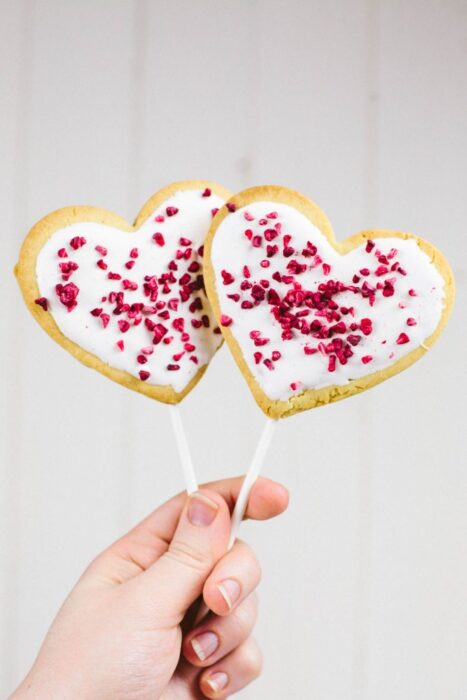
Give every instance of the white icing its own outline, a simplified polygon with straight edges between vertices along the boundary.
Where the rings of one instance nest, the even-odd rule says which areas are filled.
[[[223,200],[215,194],[203,198],[201,190],[181,190],[174,194],[154,211],[137,231],[129,233],[103,224],[93,223],[77,223],[56,231],[43,247],[37,259],[36,275],[40,294],[48,300],[49,310],[62,333],[67,337],[114,368],[124,370],[137,377],[140,370],[150,372],[147,384],[171,386],[178,392],[183,390],[201,367],[208,363],[221,341],[222,336],[212,333],[217,324],[203,289],[194,293],[202,299],[203,310],[190,313],[188,308],[194,297],[179,303],[177,312],[170,310],[170,321],[150,315],[150,319],[169,328],[168,336],[175,336],[170,344],[151,345],[154,333],[148,330],[143,322],[122,334],[117,323],[119,319],[127,319],[126,313],[116,316],[112,314],[113,305],[100,300],[112,291],[124,291],[124,302],[152,304],[142,292],[143,277],[147,275],[159,276],[165,272],[177,249],[185,249],[179,243],[180,236],[192,240],[193,254],[189,261],[177,260],[178,270],[174,272],[177,282],[173,284],[171,293],[164,295],[159,288],[158,300],[167,300],[178,296],[178,281],[192,261],[198,261],[202,267],[202,259],[196,252],[203,242],[212,220],[211,209],[222,207]],[[70,312],[60,301],[55,290],[57,284],[68,284],[62,278],[58,264],[72,260],[80,266],[67,281],[79,286],[78,305]],[[187,353],[177,362],[172,356],[184,350],[181,334],[172,327],[173,318],[185,318],[185,329],[195,350]],[[122,290],[122,281],[107,279],[109,271],[116,272],[139,285],[136,291]],[[136,357],[141,354],[141,349],[152,345],[155,349],[145,365],[138,364]],[[104,329],[100,318],[91,315],[90,311],[97,307],[110,315],[109,325]],[[192,317],[199,318],[206,313],[210,320],[210,327],[192,328],[191,321]],[[88,242],[76,251],[68,243],[76,236],[83,236]],[[125,269],[125,262],[131,259],[129,253],[132,248],[137,248],[139,254],[132,269]],[[161,247],[151,238],[155,232],[162,232],[166,244]],[[178,214],[170,217],[166,215],[166,206],[179,208]],[[96,245],[107,247],[108,254],[104,257],[94,250]],[[57,253],[62,246],[69,253],[67,258],[58,258]],[[109,267],[106,271],[100,269],[96,263],[102,258]],[[126,347],[121,352],[115,343],[122,339]],[[180,369],[172,372],[166,368],[171,364],[178,364]],[[165,216],[163,222],[154,222],[157,215]],[[198,365],[189,359],[190,355],[197,356]],[[203,272],[201,268],[192,278]]]
[[[211,257],[216,276],[216,288],[222,313],[233,319],[230,328],[238,342],[249,369],[268,397],[274,400],[284,400],[307,389],[318,389],[332,385],[342,385],[389,366],[421,345],[435,330],[442,314],[444,295],[444,280],[428,256],[419,248],[415,239],[377,238],[372,253],[365,252],[365,245],[343,256],[336,252],[327,239],[305,216],[290,206],[273,202],[255,202],[228,215],[219,226],[213,241]],[[307,271],[294,277],[305,289],[315,291],[319,283],[335,279],[351,285],[353,274],[366,267],[373,272],[380,265],[373,252],[388,253],[394,247],[399,253],[390,262],[398,261],[408,275],[395,272],[379,277],[361,277],[360,284],[366,279],[374,286],[376,282],[396,278],[394,296],[384,297],[379,290],[373,307],[368,299],[349,291],[340,292],[334,299],[340,306],[355,307],[355,317],[341,316],[345,324],[369,317],[373,323],[373,333],[362,338],[345,365],[337,361],[333,373],[328,370],[328,357],[320,352],[309,356],[304,353],[304,345],[316,347],[320,340],[296,331],[292,340],[281,339],[282,328],[271,312],[271,307],[265,299],[251,309],[240,309],[241,300],[253,300],[249,291],[239,292],[239,284],[243,279],[243,266],[247,265],[251,272],[250,281],[268,280],[281,297],[292,287],[272,279],[272,273],[290,274],[285,269],[291,259],[308,265]],[[277,244],[282,252],[284,233],[293,236],[289,244],[297,251],[291,258],[285,258],[280,252],[270,259],[270,267],[260,268],[260,261],[266,259],[265,240],[260,248],[254,248],[243,232],[250,228],[255,236],[278,223],[282,224],[281,234],[271,244]],[[330,273],[325,277],[321,264],[310,270],[312,259],[303,257],[300,253],[308,241],[316,245],[318,255],[332,267]],[[282,356],[270,371],[262,362],[256,365],[253,354],[256,350],[262,352],[264,357],[271,358],[272,351],[279,351]],[[266,346],[256,348],[249,334],[253,330],[258,330],[270,341]],[[257,222],[271,212],[277,212],[279,217],[262,226]],[[235,283],[224,285],[221,274],[225,269],[235,277]],[[396,340],[403,331],[410,339],[406,344],[397,344]],[[238,292],[242,295],[239,303],[229,299],[227,295]],[[362,335],[361,330],[347,332],[333,337],[344,338],[350,333]],[[407,318],[414,318],[417,325],[407,326]],[[362,362],[363,356],[373,356],[368,365]],[[255,218],[251,221],[245,220],[245,211]],[[417,296],[409,295],[409,289],[415,289]],[[313,309],[307,320],[315,318]],[[289,385],[300,382],[295,390]]]

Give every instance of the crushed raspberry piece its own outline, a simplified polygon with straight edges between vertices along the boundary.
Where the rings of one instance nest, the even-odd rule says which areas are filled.
[[[266,215],[266,218],[271,219],[277,219],[278,217],[278,212],[274,211],[273,211]]]
[[[179,244],[184,247],[190,246],[192,243],[193,242],[189,239],[185,237],[181,237],[179,240]]]
[[[169,206],[167,207],[166,208],[166,213],[168,217],[171,217],[175,215],[179,212],[179,209],[173,206]]]
[[[77,263],[70,260],[59,264],[59,268],[62,274],[62,278],[65,282],[70,278],[74,271],[76,271],[79,267]]]
[[[142,381],[146,381],[150,376],[150,372],[144,370],[140,370],[139,372],[139,376],[141,380]]]
[[[109,280],[121,280],[122,278],[120,274],[118,273],[113,272],[109,272],[107,276]]]
[[[406,322],[408,326],[412,326],[417,325],[417,322],[415,318],[411,317],[409,317]]]
[[[176,364],[168,364],[167,366],[167,370],[172,371],[176,371],[180,369],[180,365]]]
[[[261,352],[257,351],[254,354],[254,359],[256,364],[258,365],[261,361],[263,356]]]
[[[236,206],[234,203],[228,202],[226,203],[226,207],[230,213],[232,213],[236,211]]]
[[[252,242],[253,247],[257,248],[261,247],[262,243],[262,239],[260,235],[255,235],[257,236],[253,236],[251,240]]]
[[[96,307],[90,311],[91,315],[95,317],[99,317],[102,314],[103,310],[102,308],[98,307]]]
[[[108,266],[103,259],[99,259],[96,264],[99,268],[103,270],[107,270]]]
[[[219,210],[219,208],[213,208],[212,210],[211,208],[211,213],[212,217],[215,217]]]
[[[249,221],[253,221],[254,219],[254,218],[247,210],[246,212],[245,210],[244,215],[245,220]]]
[[[238,302],[240,298],[240,295],[237,293],[233,293],[235,294],[229,294],[226,296],[235,302]]]
[[[104,329],[107,327],[110,321],[110,317],[109,315],[105,313],[101,313],[99,317]]]
[[[135,247],[130,250],[129,257],[133,259],[134,259],[138,258],[139,254],[138,248]]]
[[[408,294],[412,297],[416,297],[417,295],[416,291],[413,289],[409,289]]]
[[[273,361],[278,361],[282,356],[280,352],[278,351],[273,351],[271,356]]]
[[[228,285],[232,284],[235,280],[235,279],[232,274],[225,270],[222,270],[221,273],[224,285]]]
[[[372,320],[368,318],[363,318],[360,323],[360,327],[364,335],[370,335],[372,331]]]
[[[121,332],[124,333],[128,331],[130,327],[130,326],[129,322],[123,319],[119,319],[121,320],[118,320],[118,325]]]
[[[147,363],[148,359],[144,354],[139,354],[136,359],[139,364],[143,364]]]
[[[368,239],[366,243],[365,250],[368,253],[370,253],[373,249],[375,246],[375,242],[370,239]]]
[[[293,382],[290,384],[290,388],[294,391],[295,391],[300,387],[301,383],[302,382]]]
[[[165,240],[163,235],[161,232],[157,232],[153,234],[152,238],[155,242],[157,245],[161,246],[161,247],[165,245]]]
[[[57,254],[59,258],[64,258],[68,257],[68,255],[65,248],[60,248],[62,249],[59,249]]]
[[[193,344],[189,343],[185,343],[184,346],[184,350],[187,352],[192,352],[195,350],[195,346]]]
[[[135,260],[130,260],[125,263],[125,268],[130,270],[131,269],[133,268],[135,264]]]
[[[36,298],[34,303],[41,307],[44,311],[47,311],[48,309],[48,302],[47,298],[43,297]]]
[[[162,215],[157,215],[154,220],[155,222],[160,223],[164,222],[165,221],[165,217]]]
[[[76,236],[71,239],[69,243],[71,247],[75,250],[79,249],[87,243],[87,241],[84,237]]]
[[[362,357],[361,360],[363,364],[367,364],[373,360],[373,357],[370,355],[366,355]]]
[[[116,344],[117,348],[121,351],[124,351],[124,340],[121,339],[116,342]]]
[[[400,333],[396,341],[397,344],[400,345],[410,342],[410,340],[407,334],[403,332],[401,333]]]
[[[347,337],[347,341],[353,346],[355,346],[359,344],[362,339],[362,336],[353,334],[349,334]]]
[[[336,355],[330,355],[328,361],[328,371],[330,372],[334,372],[336,368]]]
[[[68,312],[71,312],[77,305],[76,299],[78,295],[80,290],[74,283],[71,282],[65,285],[57,284],[55,288],[56,293],[61,303],[67,308]]]
[[[273,371],[275,368],[273,363],[271,359],[267,358],[263,361],[263,364],[269,369],[267,370]]]
[[[100,245],[96,245],[95,248],[96,251],[103,257],[104,257],[107,255],[108,251],[106,247]]]
[[[260,266],[264,268],[268,268],[270,265],[270,261],[266,259],[265,259],[260,262]]]
[[[203,192],[202,193],[202,197],[206,197],[204,198],[210,197],[212,193],[210,188],[205,188]]]
[[[222,314],[220,318],[220,323],[222,326],[227,327],[231,325],[233,321],[232,318],[227,315],[223,314]]]
[[[322,264],[323,273],[325,276],[329,275],[331,271],[331,267],[329,264],[325,263]]]

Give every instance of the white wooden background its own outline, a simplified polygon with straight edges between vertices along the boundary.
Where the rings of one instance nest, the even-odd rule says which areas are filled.
[[[36,327],[23,305],[11,272],[22,237],[37,219],[54,208],[73,203],[96,204],[133,218],[142,203],[160,187],[176,179],[211,178],[235,191],[251,184],[282,183],[311,195],[329,214],[339,238],[368,226],[401,228],[421,234],[443,249],[457,272],[458,305],[447,331],[428,357],[402,375],[352,400],[282,422],[265,471],[288,484],[292,497],[290,513],[271,524],[248,524],[243,532],[256,547],[263,561],[262,612],[258,633],[265,652],[265,674],[242,698],[345,700],[464,700],[467,696],[467,476],[465,438],[467,259],[467,1],[457,0],[0,0],[1,294],[0,368],[2,373],[0,531],[0,694],[12,689],[28,668],[57,607],[86,563],[109,542],[182,486],[166,408],[132,393],[79,365]],[[182,406],[200,477],[207,479],[243,472],[264,421],[224,348],[203,381]]]

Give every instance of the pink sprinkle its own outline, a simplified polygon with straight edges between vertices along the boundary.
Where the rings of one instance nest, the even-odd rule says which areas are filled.
[[[410,342],[410,340],[407,334],[403,332],[401,332],[396,341],[397,344],[400,345]]]
[[[163,235],[161,232],[157,232],[153,234],[152,238],[155,242],[156,244],[160,246],[164,246],[165,244],[165,240]]]
[[[77,237],[73,237],[70,241],[70,246],[75,250],[79,249],[87,243],[86,239],[84,237],[76,236]]]

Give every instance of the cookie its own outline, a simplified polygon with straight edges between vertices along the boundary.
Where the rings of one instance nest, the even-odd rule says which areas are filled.
[[[165,403],[178,403],[196,385],[223,339],[205,294],[203,282],[203,243],[212,219],[229,194],[222,186],[202,181],[188,181],[171,184],[153,196],[143,207],[132,226],[119,216],[102,209],[85,206],[66,207],[50,214],[37,223],[28,234],[23,244],[15,272],[26,303],[33,316],[49,335],[82,363],[124,386]]]
[[[454,281],[452,271],[442,254],[426,241],[412,234],[383,230],[363,231],[339,243],[335,240],[331,225],[319,207],[301,194],[283,187],[265,186],[247,189],[231,198],[214,219],[206,241],[205,268],[206,289],[227,343],[259,406],[270,417],[279,418],[345,398],[376,385],[407,367],[424,355],[439,335],[449,316],[454,298]]]

